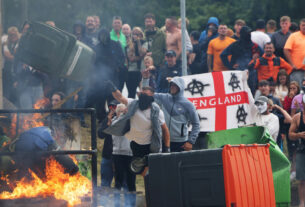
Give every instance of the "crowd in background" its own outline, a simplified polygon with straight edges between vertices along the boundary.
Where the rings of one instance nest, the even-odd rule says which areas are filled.
[[[126,84],[129,98],[135,98],[137,90],[141,85],[142,75],[149,79],[149,86],[159,93],[169,93],[169,78],[182,76],[181,55],[182,51],[181,36],[181,20],[174,17],[165,18],[165,25],[161,28],[157,28],[155,16],[150,13],[145,15],[143,20],[145,27],[132,27],[119,16],[114,16],[111,31],[104,27],[98,16],[88,16],[85,22],[75,22],[72,32],[78,40],[86,44],[95,51],[96,56],[92,71],[83,83],[76,83],[72,81],[51,77],[21,62],[14,58],[19,39],[29,29],[26,22],[19,32],[18,27],[10,27],[6,35],[2,37],[2,52],[4,57],[3,80],[4,97],[19,108],[32,108],[34,103],[39,99],[46,97],[52,99],[52,95],[57,93],[68,95],[80,86],[84,86],[84,91],[73,97],[65,107],[71,108],[80,107],[95,107],[97,111],[97,117],[100,122],[106,118],[108,109],[117,105],[106,85],[107,80],[111,80],[121,92]],[[298,23],[294,22],[287,16],[281,16],[278,23],[274,20],[257,20],[255,30],[248,27],[245,21],[241,19],[236,20],[232,29],[222,23],[215,17],[209,18],[204,31],[186,31],[187,69],[188,74],[200,74],[210,72],[233,70],[249,70],[248,84],[258,104],[262,106],[266,103],[267,109],[261,108],[262,115],[266,126],[275,142],[283,149],[283,140],[287,141],[289,158],[292,162],[291,179],[295,178],[295,159],[298,142],[289,140],[289,127],[293,116],[304,109],[305,75],[305,18]],[[102,185],[110,186],[113,175],[112,170],[106,167],[111,161],[114,153],[114,163],[119,163],[121,158],[115,145],[116,141],[112,142],[111,135],[103,135],[105,139],[102,166]],[[135,190],[135,178],[128,174],[128,187],[131,192]],[[130,150],[124,149],[121,155],[130,156]],[[53,21],[45,22],[53,27],[57,26]],[[117,174],[120,170],[116,170],[116,177],[123,177]],[[119,188],[123,186],[120,179],[121,184],[115,185]],[[104,107],[107,101],[108,107]],[[119,169],[120,165],[115,165]]]

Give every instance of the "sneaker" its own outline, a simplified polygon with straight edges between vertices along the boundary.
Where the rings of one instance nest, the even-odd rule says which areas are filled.
[[[292,181],[296,179],[296,172],[294,171],[292,171],[290,175],[290,181]]]
[[[131,162],[130,164],[130,168],[133,173],[137,174],[141,174],[143,172],[146,165],[146,158],[144,157],[140,158],[142,157],[134,157]]]

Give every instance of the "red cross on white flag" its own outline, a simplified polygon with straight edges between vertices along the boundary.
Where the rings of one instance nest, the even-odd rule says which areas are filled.
[[[252,124],[255,122],[253,113],[256,113],[251,109],[254,108],[252,95],[247,84],[247,71],[226,71],[224,72],[216,72],[197,75],[185,76],[183,78],[185,82],[185,97],[189,99],[195,106],[200,117],[201,125],[201,131],[216,131],[229,129]]]

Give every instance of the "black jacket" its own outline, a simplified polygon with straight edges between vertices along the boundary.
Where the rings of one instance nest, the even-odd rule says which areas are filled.
[[[169,81],[165,78],[171,77],[182,76],[182,69],[180,64],[176,64],[175,66],[171,67],[170,67],[166,64],[160,68],[158,75],[156,86],[156,92],[161,93],[168,93],[169,91]]]

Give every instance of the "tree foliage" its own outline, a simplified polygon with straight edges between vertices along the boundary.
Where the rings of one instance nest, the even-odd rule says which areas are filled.
[[[3,22],[5,30],[11,25],[21,26],[25,19],[44,21],[51,20],[55,21],[57,26],[68,31],[71,31],[73,23],[77,20],[85,21],[86,16],[91,15],[96,15],[100,16],[102,26],[111,27],[111,21],[112,17],[117,15],[122,16],[124,23],[128,23],[132,26],[144,26],[143,15],[148,12],[153,12],[156,16],[158,26],[163,26],[166,16],[180,16],[180,0],[154,0],[150,1],[144,0],[3,0]],[[259,18],[267,19],[275,19],[277,22],[281,16],[286,15],[290,16],[294,22],[305,17],[304,12],[305,4],[305,0],[211,0],[186,0],[186,14],[190,21],[189,30],[200,30],[204,28],[209,17],[214,16],[218,17],[222,23],[227,24],[232,27],[236,19],[244,19],[248,25],[254,27],[255,20]]]

